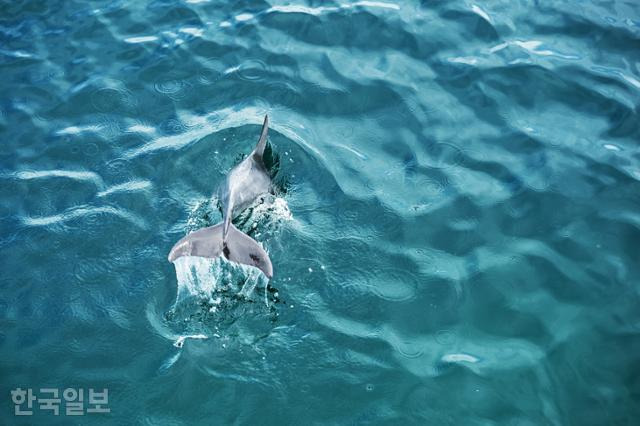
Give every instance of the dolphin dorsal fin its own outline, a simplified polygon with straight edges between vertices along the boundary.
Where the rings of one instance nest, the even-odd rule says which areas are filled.
[[[260,138],[254,151],[254,152],[257,157],[262,158],[265,149],[268,132],[268,123],[269,125],[268,115],[265,115],[263,124],[261,132]]]

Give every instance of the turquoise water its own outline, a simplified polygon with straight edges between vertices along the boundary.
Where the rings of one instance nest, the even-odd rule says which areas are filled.
[[[464,1],[319,3],[238,2],[234,5],[206,0],[179,1],[3,1],[0,5],[0,252],[0,396],[2,424],[397,424],[628,425],[640,418],[640,150],[640,8],[636,2]],[[258,272],[221,261],[181,260],[174,266],[166,260],[171,246],[190,231],[221,221],[214,193],[228,171],[254,148],[265,112],[271,117],[270,141],[276,194],[244,212],[235,223],[269,250],[275,273],[269,286]],[[16,418],[10,391],[17,389],[107,388],[111,413],[68,417],[34,407],[32,417]]]

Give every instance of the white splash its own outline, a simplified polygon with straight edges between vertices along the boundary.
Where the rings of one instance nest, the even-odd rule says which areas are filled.
[[[217,278],[215,275],[215,261],[206,258],[185,256],[175,260],[174,263],[178,285],[178,292],[177,301],[189,296],[204,295],[209,294],[217,288]]]
[[[186,339],[208,339],[208,336],[207,336],[203,334],[196,334],[194,335],[183,335],[179,336],[177,340],[175,341],[173,345],[178,348],[182,348]]]
[[[174,261],[178,286],[176,304],[191,297],[208,298],[211,305],[215,308],[219,301],[214,299],[216,291],[239,280],[245,282],[237,293],[242,296],[249,297],[260,281],[267,280],[259,269],[249,266],[230,262],[223,257],[212,259],[198,257],[184,256]]]
[[[285,199],[280,197],[274,197],[266,202],[265,202],[254,205],[251,212],[252,217],[256,220],[273,218],[277,222],[292,220],[292,214]]]

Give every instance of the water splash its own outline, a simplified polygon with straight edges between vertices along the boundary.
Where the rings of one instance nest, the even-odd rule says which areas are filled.
[[[233,334],[249,336],[265,335],[276,320],[278,315],[275,305],[280,302],[278,290],[271,286],[269,281],[259,269],[246,265],[231,262],[222,257],[214,259],[187,256],[176,259],[174,263],[177,285],[176,298],[172,307],[165,315],[166,324],[173,332],[174,347],[182,347],[186,339],[193,338],[203,339]],[[284,222],[291,220],[292,216],[285,199],[271,194],[265,194],[236,218],[235,222],[239,229],[255,238],[259,241],[263,241],[274,234]],[[220,222],[219,201],[215,198],[211,198],[197,204],[190,215],[186,228],[191,232]]]
[[[196,334],[194,335],[185,335],[179,336],[179,338],[174,342],[174,346],[178,348],[182,348],[186,339],[208,339],[208,336],[207,336],[203,334]]]
[[[267,278],[256,268],[231,262],[222,257],[214,259],[195,257],[181,257],[174,262],[176,273],[178,289],[177,290],[176,305],[194,297],[207,300],[211,307],[211,312],[215,312],[220,303],[218,295],[222,293],[234,294],[244,298],[250,297],[258,284]]]
[[[255,237],[260,236],[270,235],[281,228],[284,223],[292,220],[293,218],[286,199],[277,195],[269,194],[265,194],[237,216],[233,221],[234,225],[243,232]],[[220,202],[219,198],[215,196],[197,204],[193,209],[187,221],[187,228],[188,232],[192,232],[204,227],[212,226],[222,221]]]
[[[277,290],[269,285],[269,281],[259,269],[230,262],[223,258],[211,259],[192,257],[181,257],[174,262],[177,279],[177,293],[174,305],[164,316],[166,326],[172,330],[174,345],[180,349],[187,339],[207,339],[211,338],[252,342],[270,333],[278,316],[275,304],[280,302]]]
[[[272,235],[278,231],[284,223],[292,220],[293,218],[285,199],[271,194],[266,194],[245,210],[233,221],[239,229],[255,238],[262,239]]]

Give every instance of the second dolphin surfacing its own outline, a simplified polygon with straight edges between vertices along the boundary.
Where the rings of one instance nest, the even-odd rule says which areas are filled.
[[[271,191],[271,180],[267,169],[264,164],[263,157],[268,131],[268,116],[265,116],[260,138],[256,147],[248,157],[230,171],[224,184],[220,189],[220,199],[223,207],[223,222],[216,225],[195,231],[180,240],[174,245],[169,254],[168,259],[171,263],[181,256],[193,256],[209,258],[216,258],[222,255],[229,260],[234,262],[253,266],[259,269],[270,279],[273,275],[272,264],[267,253],[256,241],[236,228],[231,222],[235,214],[240,212],[247,207],[259,196]]]

